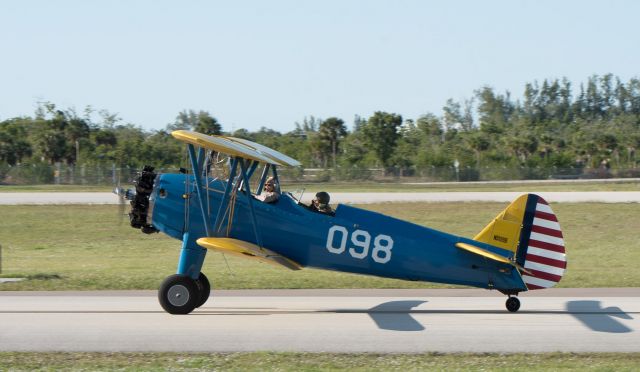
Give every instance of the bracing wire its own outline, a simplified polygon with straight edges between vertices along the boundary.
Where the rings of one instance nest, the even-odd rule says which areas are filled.
[[[229,274],[231,277],[235,277],[235,273],[232,270],[230,266],[227,258],[225,254],[223,252],[222,255]],[[229,236],[229,227],[231,224],[231,220],[228,221],[227,236]],[[235,199],[235,195],[231,196]],[[233,202],[235,205],[235,200]],[[230,202],[231,204],[231,199]],[[226,215],[226,210],[225,213]],[[221,229],[221,224],[220,227]]]
[[[231,269],[226,256],[224,253],[221,253],[222,255],[226,266],[229,274],[230,276],[235,277],[235,273]]]
[[[225,171],[223,166],[219,165],[228,159],[223,158],[219,152],[215,152],[210,154],[213,167],[212,171],[216,173],[215,177],[222,179],[226,177],[228,178]],[[222,256],[225,263],[225,265],[230,276],[234,277],[235,275],[231,268],[227,258],[225,254],[221,253]],[[227,205],[227,208],[222,216],[223,220],[226,216],[229,211],[230,205]],[[222,228],[222,224],[220,224],[217,229],[214,233],[214,235],[218,235]],[[207,199],[208,205],[208,209],[209,217],[210,219],[210,206],[209,199]],[[207,192],[207,198],[209,198],[209,192]],[[207,187],[209,186],[207,182]],[[227,236],[229,234],[227,231]]]
[[[232,193],[232,198],[230,201],[230,207],[228,220],[227,229],[226,235],[229,236],[232,227],[235,209],[235,207],[237,199],[237,191],[236,191]]]
[[[222,228],[222,223],[228,214],[229,212],[230,207],[230,203],[228,203],[226,207],[225,211],[221,217],[222,219],[218,225],[218,227],[215,233],[218,234],[221,232]],[[232,197],[231,195],[230,198]]]
[[[187,231],[189,227],[189,220],[190,190],[190,186],[189,177],[188,173],[185,173],[185,191],[183,196],[185,201],[184,214],[184,231]],[[188,154],[186,147],[185,147],[183,163],[186,165],[186,169],[189,169],[190,160]]]
[[[209,154],[203,159],[203,165],[204,163],[203,169],[205,173],[205,188],[207,203],[207,217],[208,221],[204,221],[205,224],[209,224],[211,219],[211,206],[210,202],[209,181],[209,172],[208,167],[207,165],[210,154]]]
[[[237,201],[238,185],[232,185],[233,188],[231,193],[229,202],[225,211],[224,216],[227,216],[227,227],[226,236],[229,237],[232,226],[235,210],[235,206]],[[226,257],[223,252],[223,256],[228,269],[231,276],[235,276],[229,265]],[[232,183],[232,180],[227,181]],[[221,229],[222,225],[218,228]]]

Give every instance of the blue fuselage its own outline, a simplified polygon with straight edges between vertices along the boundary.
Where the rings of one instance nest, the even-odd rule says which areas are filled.
[[[276,203],[266,204],[253,199],[256,222],[255,226],[245,193],[237,192],[231,224],[225,222],[214,236],[226,236],[254,243],[258,242],[256,232],[260,237],[264,247],[285,256],[303,266],[399,279],[455,284],[509,291],[526,291],[526,287],[519,273],[510,265],[490,260],[454,247],[457,242],[466,242],[506,257],[511,257],[513,253],[499,248],[469,239],[445,233],[377,213],[345,205],[339,205],[334,216],[314,212],[301,205],[287,193],[283,193]],[[157,179],[151,198],[152,209],[149,216],[154,227],[170,236],[182,240],[186,231],[194,238],[206,237],[204,222],[212,228],[226,188],[226,181],[210,180],[202,196],[206,206],[204,219],[197,199],[192,177],[181,174],[161,174]]]

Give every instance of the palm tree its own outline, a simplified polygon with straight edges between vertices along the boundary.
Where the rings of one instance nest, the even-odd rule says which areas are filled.
[[[331,117],[320,123],[318,134],[319,139],[325,148],[329,150],[331,154],[334,169],[335,169],[337,162],[336,160],[340,142],[347,134],[346,128],[343,120],[335,117]]]

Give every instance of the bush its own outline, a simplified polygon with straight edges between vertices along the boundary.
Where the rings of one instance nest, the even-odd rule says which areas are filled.
[[[363,166],[359,165],[352,165],[350,166],[340,166],[335,169],[334,175],[337,180],[347,181],[356,180],[368,180],[372,179],[372,174],[370,170]]]
[[[18,166],[10,167],[9,171],[7,172],[5,180],[9,183],[14,184],[49,184],[54,182],[54,171],[53,167],[46,163],[38,162],[32,163],[25,163]]]
[[[3,162],[4,163],[0,163],[0,184],[4,183],[5,179],[5,178],[11,167],[7,164]]]
[[[459,181],[466,182],[472,181],[476,181],[480,180],[480,173],[478,169],[474,168],[463,168],[459,170]]]
[[[279,178],[280,178],[287,181],[301,181],[303,178],[304,173],[304,169],[301,167],[284,167],[278,169]]]

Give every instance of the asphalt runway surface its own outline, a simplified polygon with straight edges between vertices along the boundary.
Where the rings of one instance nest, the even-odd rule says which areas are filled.
[[[640,352],[640,288],[600,289],[549,289],[521,294],[522,307],[518,313],[508,313],[504,307],[505,296],[493,291],[470,289],[438,290],[273,290],[215,291],[207,303],[189,315],[169,315],[160,308],[154,291],[52,292],[0,292],[0,351],[186,351],[219,352],[244,351],[372,352]]]
[[[361,204],[387,202],[509,202],[514,200],[525,192],[409,192],[405,193],[399,192],[364,192],[360,193],[331,193],[331,204],[346,203]],[[0,205],[20,205],[69,204],[118,204],[119,200],[116,195],[106,192],[20,192],[1,192],[0,197]],[[541,196],[550,203],[565,202],[640,203],[640,191],[592,192],[542,192],[530,191]],[[302,202],[309,203],[313,197],[312,193],[304,193]]]

